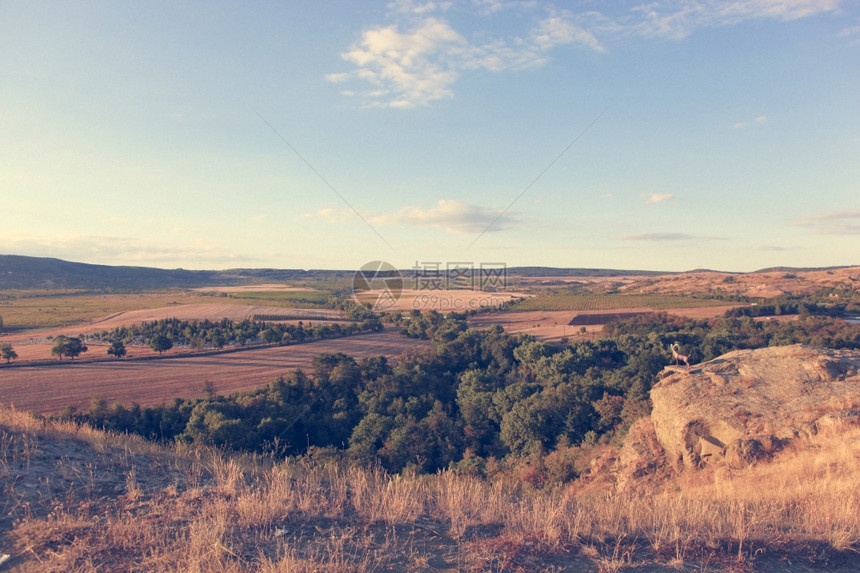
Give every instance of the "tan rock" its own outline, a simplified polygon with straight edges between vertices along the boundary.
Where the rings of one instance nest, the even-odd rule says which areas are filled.
[[[615,478],[618,488],[624,489],[633,484],[657,475],[666,467],[665,453],[655,434],[652,420],[649,416],[638,420],[631,426],[619,455],[615,469]]]
[[[698,467],[715,462],[726,462],[731,467],[741,467],[769,457],[796,436],[814,434],[820,425],[839,423],[860,424],[860,351],[823,349],[802,345],[735,351],[687,370],[668,367],[650,393],[653,406],[651,419],[656,437],[665,451],[668,462],[677,469]]]

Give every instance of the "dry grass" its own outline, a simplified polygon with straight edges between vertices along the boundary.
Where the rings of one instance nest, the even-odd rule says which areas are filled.
[[[0,409],[0,485],[4,494],[0,522],[0,551],[14,555],[7,567],[15,571],[264,571],[581,570],[616,571],[646,562],[654,570],[683,566],[746,568],[760,557],[782,551],[809,556],[855,555],[860,546],[860,494],[855,487],[860,470],[860,429],[835,425],[780,455],[773,463],[733,472],[723,468],[670,480],[660,489],[581,488],[576,485],[537,492],[445,471],[433,476],[392,476],[377,468],[360,468],[332,461],[281,461],[188,447],[165,449],[130,436],[115,436],[66,423],[46,422],[13,410]]]

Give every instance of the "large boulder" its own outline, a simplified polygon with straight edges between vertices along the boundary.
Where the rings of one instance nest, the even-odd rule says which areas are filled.
[[[770,456],[797,436],[814,434],[825,425],[839,423],[860,423],[860,351],[823,349],[802,345],[735,351],[688,369],[669,367],[661,374],[662,379],[650,390],[653,407],[651,419],[656,437],[665,451],[668,462],[678,470],[699,467],[716,462],[723,462],[733,467],[741,467]]]

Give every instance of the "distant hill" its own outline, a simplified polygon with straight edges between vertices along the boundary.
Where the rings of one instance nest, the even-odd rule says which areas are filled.
[[[65,261],[60,259],[13,255],[0,255],[0,289],[24,289],[41,288],[54,289],[121,290],[139,290],[175,287],[186,288],[220,285],[235,285],[271,281],[286,281],[311,278],[351,278],[354,270],[252,269],[205,270],[166,269],[130,266],[113,266]],[[509,276],[532,277],[562,277],[573,276],[606,277],[639,275],[643,276],[668,274],[656,271],[578,268],[527,267],[510,267],[505,270]],[[411,273],[412,269],[400,271],[406,276]]]
[[[342,272],[293,269],[236,269],[217,271],[199,271],[180,269],[164,269],[145,267],[100,265],[65,261],[60,259],[10,255],[0,255],[0,290],[41,288],[54,289],[80,289],[113,291],[120,290],[143,290],[175,287],[186,288],[219,285],[234,285],[265,281],[284,281],[323,276],[337,277]]]
[[[238,285],[265,282],[281,282],[318,278],[351,279],[355,270],[283,269],[264,268],[258,269],[194,270],[128,266],[113,266],[65,261],[60,259],[12,255],[0,255],[0,290],[44,288],[49,289],[80,289],[106,291],[144,290],[166,288],[188,288],[221,285]],[[684,274],[662,271],[586,268],[564,268],[533,266],[522,266],[505,268],[507,276],[530,277],[601,277],[679,275]],[[804,269],[785,267],[758,270],[757,273],[778,271],[787,272],[797,272],[827,269]],[[403,276],[411,276],[413,269],[401,269]],[[835,269],[846,267],[829,267]]]
[[[803,272],[826,271],[830,271],[839,269],[852,268],[849,264],[848,266],[842,265],[844,266],[818,267],[789,267],[783,266],[771,267],[757,270],[751,272],[756,273],[788,272]]]

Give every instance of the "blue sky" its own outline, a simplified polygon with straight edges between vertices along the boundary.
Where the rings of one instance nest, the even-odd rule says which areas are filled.
[[[837,0],[507,2],[502,0],[359,2],[49,2],[0,1],[0,195],[0,253],[55,257],[84,262],[198,269],[255,267],[351,269],[380,258],[403,268],[430,262],[678,270],[701,267],[743,272],[776,265],[813,266],[860,264],[860,4]]]

